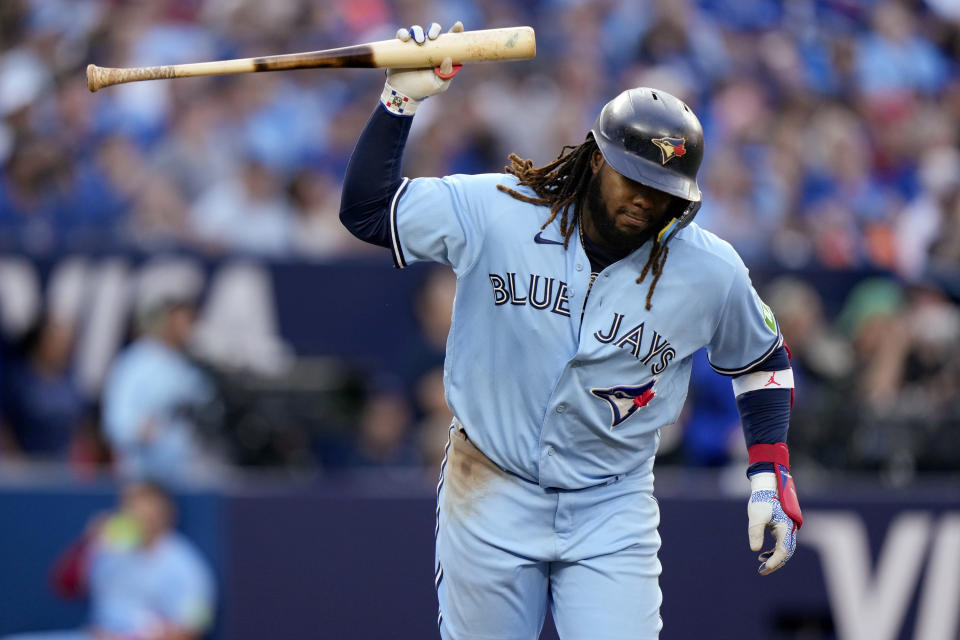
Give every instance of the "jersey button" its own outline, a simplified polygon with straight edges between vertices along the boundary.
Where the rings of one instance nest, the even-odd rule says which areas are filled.
[[[563,413],[567,410],[565,409],[567,408],[565,404],[559,404],[556,408],[556,412],[559,413]]]
[[[583,265],[581,264],[576,264],[575,268],[577,272],[578,271],[582,271],[583,267]]]
[[[546,452],[548,456],[553,456],[555,452],[554,448],[551,446],[546,449]]]

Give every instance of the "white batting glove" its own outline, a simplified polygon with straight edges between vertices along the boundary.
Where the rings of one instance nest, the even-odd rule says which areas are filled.
[[[781,497],[784,491],[778,491],[777,472],[759,472],[750,476],[751,494],[748,504],[748,533],[750,546],[753,551],[760,551],[763,545],[765,531],[769,528],[774,539],[774,547],[760,554],[759,559],[761,563],[759,570],[760,575],[768,575],[783,566],[792,556],[796,548],[797,532],[802,521],[798,503],[794,509],[792,503],[796,503],[796,493],[791,480],[788,493],[792,493],[792,498],[787,498],[788,504],[787,509],[792,512],[793,517],[786,512]],[[784,481],[785,488],[789,473],[784,470],[786,477]]]
[[[430,96],[446,91],[453,76],[459,71],[460,65],[454,65],[450,57],[446,57],[438,67],[425,69],[388,69],[386,81],[380,100],[390,112],[399,115],[413,115],[420,102]],[[402,41],[422,45],[429,40],[434,40],[441,34],[441,25],[433,22],[425,32],[419,24],[406,29],[401,28],[397,32],[397,38]],[[450,28],[449,33],[463,32],[464,28],[462,22],[458,21]]]

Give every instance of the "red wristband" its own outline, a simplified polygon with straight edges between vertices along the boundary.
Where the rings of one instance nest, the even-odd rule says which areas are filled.
[[[785,442],[773,444],[757,444],[748,448],[749,462],[750,465],[760,462],[768,462],[784,466],[785,468],[789,469],[789,451]]]
[[[785,513],[793,520],[798,528],[802,525],[803,519],[793,479],[789,471],[789,453],[786,443],[758,444],[748,448],[749,458],[749,464],[761,462],[774,463],[777,482],[777,494]]]

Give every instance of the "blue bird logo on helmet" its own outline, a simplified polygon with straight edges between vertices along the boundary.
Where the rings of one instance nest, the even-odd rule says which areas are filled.
[[[676,157],[681,157],[686,154],[685,139],[683,138],[662,137],[650,140],[661,150],[662,162],[664,165],[670,160]]]

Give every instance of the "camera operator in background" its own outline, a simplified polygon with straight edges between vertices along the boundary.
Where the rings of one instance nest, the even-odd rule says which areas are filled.
[[[108,374],[103,393],[103,417],[105,434],[113,450],[118,472],[125,478],[149,478],[157,480],[196,480],[223,469],[218,457],[201,438],[199,417],[203,410],[212,406],[216,399],[215,388],[210,378],[186,354],[195,323],[196,309],[194,301],[183,299],[166,299],[149,306],[139,319],[141,335],[118,356]]]

